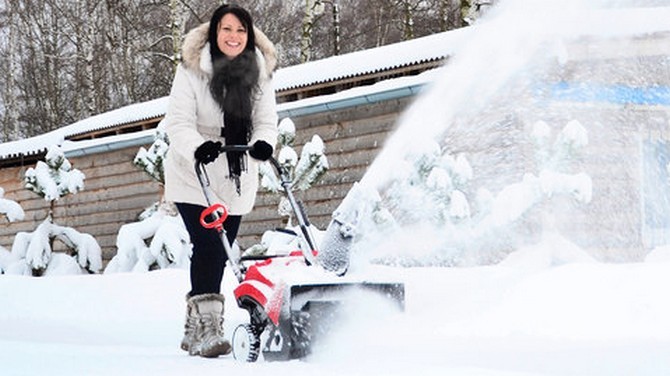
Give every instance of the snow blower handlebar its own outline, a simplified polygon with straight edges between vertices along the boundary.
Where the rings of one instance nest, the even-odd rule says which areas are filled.
[[[303,254],[308,264],[313,265],[317,265],[317,260],[315,255],[318,251],[313,235],[311,234],[309,221],[301,202],[298,201],[294,196],[291,189],[291,182],[287,172],[274,157],[270,157],[269,161],[273,165],[280,177],[281,184],[288,200],[296,216],[304,239],[307,243],[309,250],[304,250]]]
[[[203,227],[209,229],[216,229],[220,236],[229,261],[234,274],[239,282],[243,282],[244,275],[237,257],[235,257],[232,246],[228,241],[223,224],[228,216],[228,212],[225,206],[220,203],[213,203],[213,198],[209,188],[210,181],[203,163],[196,160],[195,165],[195,171],[207,203],[208,207],[201,213],[200,222]],[[251,147],[244,145],[234,145],[232,146],[223,146],[220,151],[221,153],[237,151],[242,152],[248,151]]]
[[[210,181],[203,163],[196,161],[195,166],[196,175],[201,186],[208,206],[201,214],[200,221],[202,226],[209,229],[215,229],[221,234],[224,247],[232,266],[234,272],[238,280],[242,281],[244,277],[237,259],[232,257],[233,255],[232,245],[228,243],[223,225],[228,215],[228,212],[224,205],[217,203],[213,204],[213,198],[209,188]],[[269,161],[277,171],[280,177],[281,183],[287,199],[296,215],[303,237],[310,249],[302,252],[307,263],[311,265],[316,265],[317,261],[315,253],[319,253],[315,242],[310,230],[310,225],[306,214],[303,207],[295,198],[291,190],[291,182],[287,172],[275,158],[270,156]],[[220,153],[235,152],[248,152],[252,146],[244,145],[225,145],[220,148]],[[214,219],[208,222],[208,218]]]

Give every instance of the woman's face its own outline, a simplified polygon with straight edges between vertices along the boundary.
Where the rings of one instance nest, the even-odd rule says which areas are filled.
[[[217,35],[217,43],[219,48],[228,59],[233,59],[242,53],[247,43],[248,38],[247,29],[241,22],[238,17],[231,13],[226,13],[219,23]]]

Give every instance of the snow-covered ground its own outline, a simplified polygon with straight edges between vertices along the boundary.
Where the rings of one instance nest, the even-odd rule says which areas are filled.
[[[310,375],[479,375],[670,375],[670,247],[653,251],[643,263],[600,263],[559,235],[547,233],[539,243],[518,249],[497,265],[462,267],[372,267],[354,263],[353,277],[389,275],[405,283],[406,305],[404,312],[396,312],[383,304],[366,305],[363,298],[330,335],[306,359],[283,362],[240,363],[229,356],[216,359],[193,358],[179,349],[185,310],[184,296],[189,287],[188,272],[180,268],[143,273],[120,273],[36,278],[10,275],[0,275],[0,375],[165,375]],[[434,99],[416,107],[404,119],[411,125],[414,114],[422,124],[435,126],[424,135],[428,140],[441,133],[461,101],[470,107],[468,92],[484,100],[524,67],[517,52],[526,50],[511,43],[521,34],[523,42],[541,43],[541,35],[525,30],[542,30],[553,38],[545,20],[558,17],[552,12],[565,6],[562,1],[553,1],[557,8],[546,8],[551,17],[530,17],[534,24],[525,29],[504,20],[484,30],[500,38],[473,41],[470,50],[482,52],[509,42],[512,55],[494,54],[452,61],[451,81],[444,81],[445,95],[436,86]],[[644,33],[656,30],[667,30],[668,7],[642,11],[626,9],[600,13],[596,21],[575,22],[572,16],[582,16],[581,12],[570,13],[552,23],[573,33],[608,31]],[[412,126],[400,129],[379,158],[383,167],[395,167],[394,158],[402,157],[394,147],[417,132]],[[228,336],[246,315],[228,298],[226,328]],[[440,240],[420,238],[417,231],[406,230],[395,246]],[[387,169],[376,166],[366,176],[369,181],[382,182]],[[229,269],[224,282],[224,294],[229,297],[235,282]],[[427,119],[436,107],[450,109],[441,118]],[[501,33],[500,25],[513,25],[514,33]],[[524,13],[511,20],[524,20]]]
[[[183,323],[184,295],[188,287],[188,273],[183,270],[166,270],[144,273],[36,278],[4,275],[0,280],[0,374],[7,376],[24,375],[184,375],[207,374],[264,375],[579,375],[670,375],[670,300],[666,291],[670,283],[670,267],[664,250],[657,251],[654,262],[627,264],[606,264],[594,262],[575,262],[547,267],[546,257],[551,247],[540,245],[534,252],[522,251],[499,265],[464,268],[383,268],[406,284],[406,310],[400,314],[381,307],[363,309],[337,325],[337,330],[307,359],[284,362],[241,363],[229,356],[213,359],[191,357],[179,349]],[[227,326],[232,326],[244,318],[229,298]],[[229,275],[224,282],[225,290],[232,288],[233,282]]]

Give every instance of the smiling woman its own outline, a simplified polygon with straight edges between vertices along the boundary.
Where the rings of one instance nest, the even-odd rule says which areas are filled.
[[[218,47],[229,59],[233,59],[242,53],[242,51],[246,48],[248,37],[247,28],[242,23],[238,17],[231,13],[227,13],[221,20],[219,24],[217,42]]]
[[[252,18],[245,9],[234,5],[223,5],[215,10],[209,23],[195,29],[186,36],[182,50],[184,58],[175,75],[165,120],[165,129],[171,142],[165,161],[165,199],[175,203],[190,237],[193,248],[190,266],[190,290],[187,295],[187,309],[185,335],[181,347],[192,355],[215,357],[230,353],[230,345],[223,335],[223,316],[224,298],[221,292],[221,283],[227,258],[223,241],[233,244],[243,216],[252,210],[258,186],[258,164],[272,155],[277,138],[277,115],[272,79],[274,48],[261,32],[254,29]],[[200,216],[207,204],[193,167],[198,166],[209,164],[213,202],[224,204],[230,214],[223,225],[226,235],[223,239],[216,229],[206,229],[200,225]],[[230,152],[219,158],[224,142],[226,146],[239,145],[250,145],[249,152]],[[256,32],[262,45],[265,40],[271,46],[257,46]]]

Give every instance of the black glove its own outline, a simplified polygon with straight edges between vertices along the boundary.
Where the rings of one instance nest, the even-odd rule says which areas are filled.
[[[254,158],[261,161],[266,161],[272,156],[273,152],[273,147],[263,140],[259,140],[254,143],[249,151],[249,155]]]
[[[197,161],[201,163],[206,164],[213,162],[219,156],[222,145],[219,141],[215,142],[208,140],[199,146],[195,151],[194,156]]]

